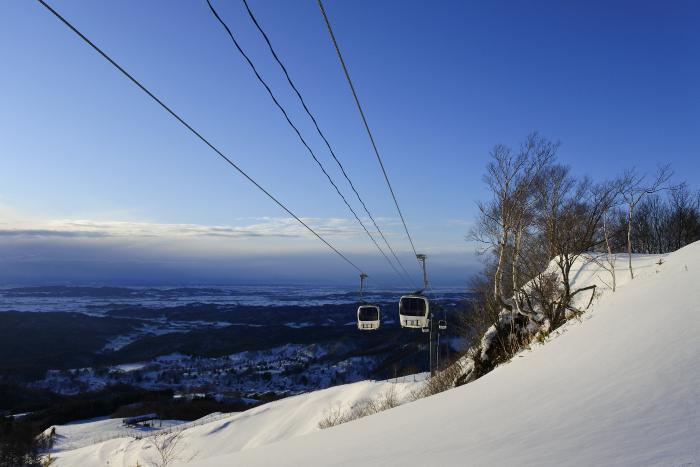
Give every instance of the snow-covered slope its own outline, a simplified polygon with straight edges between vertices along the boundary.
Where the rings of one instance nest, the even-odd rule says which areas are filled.
[[[56,452],[70,450],[100,442],[107,439],[112,439],[117,437],[142,436],[159,429],[168,428],[184,424],[186,422],[175,420],[164,420],[156,422],[156,428],[145,427],[137,429],[124,426],[123,422],[124,418],[111,418],[102,417],[94,419],[83,420],[62,425],[54,426],[55,432],[53,440],[53,446]],[[50,434],[51,428],[45,430],[44,434]]]
[[[592,310],[553,333],[546,345],[537,345],[473,383],[359,420],[322,431],[315,429],[323,410],[340,401],[350,402],[382,390],[367,382],[333,388],[269,404],[236,416],[185,431],[186,452],[181,462],[200,467],[229,465],[252,466],[288,465],[309,467],[335,465],[392,466],[476,465],[480,466],[653,465],[676,466],[700,465],[700,242],[665,257],[645,256],[635,258],[637,278],[628,280],[623,259],[619,260],[618,292],[607,291],[595,302]],[[60,465],[134,465],[137,457],[144,460],[149,452],[146,442],[121,439],[58,454]],[[578,287],[607,278],[601,268],[588,263],[575,276]]]
[[[405,398],[421,386],[424,374],[417,377],[400,378],[396,381],[366,381],[334,387],[277,401],[237,414],[230,415],[212,422],[201,424],[184,430],[178,445],[178,458],[183,459],[203,459],[214,456],[262,446],[282,440],[295,437],[319,430],[318,423],[330,409],[338,407],[344,408],[360,400],[381,398],[391,388],[399,399]],[[56,427],[57,439],[56,449],[51,453],[56,459],[55,466],[96,466],[103,465],[132,467],[138,461],[140,465],[150,465],[157,457],[150,438],[136,439],[124,436],[106,441],[101,440],[120,432],[121,419],[112,419],[60,426]],[[95,441],[88,445],[91,438]],[[76,445],[84,446],[75,449]]]
[[[240,465],[253,466],[286,465],[311,466],[344,465],[382,466],[507,465],[662,465],[667,466],[700,465],[700,242],[665,257],[662,265],[657,265],[658,258],[639,257],[638,277],[621,285],[616,293],[607,293],[580,322],[574,321],[546,344],[532,349],[471,384],[347,424],[259,448],[193,462],[198,466]],[[579,277],[594,280],[597,274],[588,267]]]

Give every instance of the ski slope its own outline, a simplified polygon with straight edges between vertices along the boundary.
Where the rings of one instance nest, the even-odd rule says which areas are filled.
[[[208,423],[191,422],[184,425],[197,425],[182,431],[182,438],[178,445],[179,459],[197,459],[259,447],[319,430],[318,423],[331,408],[346,407],[361,400],[381,398],[387,390],[394,389],[399,399],[405,399],[422,385],[425,374],[414,377],[400,378],[396,381],[366,381],[334,387],[273,402],[239,413],[228,415],[215,415],[216,420]],[[57,458],[53,466],[100,466],[104,465],[132,467],[138,462],[141,466],[154,464],[157,457],[150,438],[129,436],[121,425],[123,419],[105,419],[56,426],[57,442],[51,456]]]
[[[605,291],[586,314],[554,332],[545,345],[536,345],[473,383],[372,416],[322,431],[316,428],[323,409],[340,401],[351,401],[377,393],[376,383],[363,382],[311,393],[264,406],[220,421],[184,431],[187,447],[179,463],[199,467],[230,465],[251,466],[456,466],[564,466],[635,465],[692,466],[700,463],[700,242],[668,255],[635,257],[635,279],[629,281],[625,257],[618,260],[618,292]],[[145,442],[121,439],[60,453],[56,465],[134,465],[138,457],[142,463],[149,451]],[[591,262],[575,273],[576,286],[608,281],[607,273]]]

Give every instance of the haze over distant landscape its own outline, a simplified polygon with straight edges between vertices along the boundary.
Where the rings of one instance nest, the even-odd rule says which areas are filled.
[[[199,284],[265,284],[310,283],[355,285],[356,278],[347,272],[347,266],[319,247],[316,240],[292,219],[278,218],[244,219],[233,225],[160,224],[143,222],[98,222],[83,220],[66,220],[43,222],[20,221],[6,215],[0,223],[0,281],[7,285],[87,284],[155,285]],[[347,219],[305,219],[327,238],[353,252],[353,258],[371,271],[377,271],[381,282],[372,285],[396,285],[396,278],[388,276],[382,258],[358,245],[359,230]],[[432,275],[442,286],[465,286],[469,276],[475,271],[477,263],[469,245],[455,233],[455,237],[463,244],[432,249],[430,269]],[[416,262],[404,254],[406,261]]]

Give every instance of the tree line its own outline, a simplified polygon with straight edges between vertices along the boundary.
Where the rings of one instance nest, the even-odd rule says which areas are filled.
[[[636,253],[668,253],[700,239],[700,192],[691,190],[686,183],[672,184],[673,173],[669,165],[659,166],[654,173],[645,173],[632,168],[606,180],[595,180],[586,176],[579,176],[556,158],[560,145],[532,132],[517,149],[498,144],[491,150],[484,178],[490,197],[478,204],[478,219],[468,237],[477,243],[484,259],[484,269],[471,286],[479,297],[468,323],[474,337],[482,337],[470,354],[473,376],[477,376],[510,357],[534,338],[541,339],[566,321],[589,307],[596,292],[596,285],[577,286],[571,275],[581,262],[595,262],[604,272],[600,279],[612,290],[616,291],[618,275],[623,273],[634,279],[632,255]]]

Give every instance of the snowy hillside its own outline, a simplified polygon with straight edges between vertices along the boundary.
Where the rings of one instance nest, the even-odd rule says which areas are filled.
[[[339,386],[277,401],[237,414],[226,416],[213,414],[214,421],[202,424],[206,419],[185,424],[185,426],[196,425],[182,431],[179,457],[183,459],[199,459],[254,448],[319,430],[318,423],[331,408],[346,407],[361,400],[380,398],[387,390],[394,389],[398,398],[405,398],[422,385],[422,376],[399,378],[397,382],[373,382],[367,381]],[[56,457],[56,466],[77,466],[100,465],[133,466],[138,460],[141,465],[147,465],[157,457],[150,438],[135,439],[139,434],[135,430],[122,427],[122,419],[107,419],[56,427],[56,442],[52,457]]]
[[[580,321],[574,319],[552,334],[544,345],[536,345],[473,383],[369,417],[321,431],[316,426],[323,410],[337,401],[350,402],[381,390],[382,383],[359,383],[303,395],[264,406],[223,420],[184,431],[188,454],[180,458],[194,466],[244,465],[249,466],[289,465],[302,466],[353,465],[371,466],[518,465],[700,465],[700,242],[668,255],[635,257],[636,278],[628,281],[625,260],[618,261],[618,292],[605,291]],[[58,454],[58,465],[132,465],[148,453],[145,442],[121,439]],[[605,271],[590,263],[574,274],[578,286],[606,280]]]
[[[95,419],[79,421],[62,425],[56,426],[56,434],[53,439],[53,446],[56,451],[66,451],[97,443],[103,440],[111,439],[121,437],[145,435],[149,432],[159,429],[172,427],[185,424],[185,422],[174,420],[166,420],[158,421],[155,428],[147,428],[135,429],[123,425],[123,418],[109,418],[101,417]],[[49,428],[43,433],[48,434],[51,429]]]

